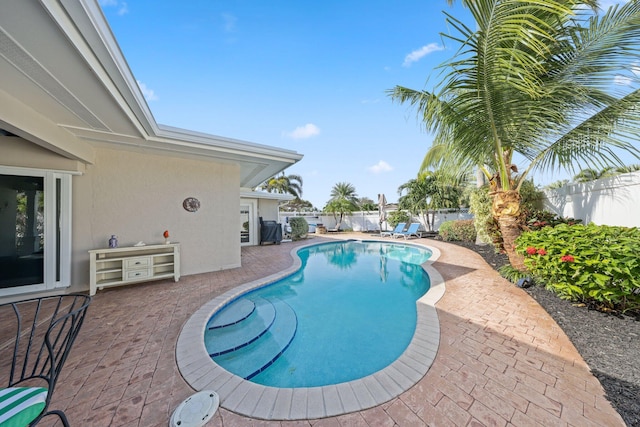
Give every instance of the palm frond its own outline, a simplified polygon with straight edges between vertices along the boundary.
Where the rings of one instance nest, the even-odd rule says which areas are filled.
[[[459,46],[453,57],[439,67],[442,79],[431,91],[417,91],[397,86],[390,97],[416,109],[423,124],[434,136],[432,148],[427,152],[421,170],[436,162],[453,161],[463,166],[482,165],[486,174],[490,170],[497,174],[503,189],[515,188],[533,168],[573,168],[586,162],[603,167],[619,160],[619,152],[626,151],[638,156],[634,139],[638,134],[638,97],[623,87],[612,85],[617,73],[625,72],[633,80],[632,68],[640,61],[640,1],[634,0],[596,16],[580,7],[586,5],[596,9],[598,3],[593,0],[461,0],[475,18],[476,26],[472,28],[445,11],[446,20],[453,32],[442,37]],[[532,161],[524,172],[515,177],[511,170],[512,156],[517,153]]]
[[[586,119],[552,143],[535,158],[531,161],[537,168],[546,169],[566,168],[572,171],[582,165],[600,168],[612,165],[624,166],[624,162],[619,158],[619,152],[624,151],[630,153],[636,158],[640,159],[640,151],[637,139],[640,134],[640,90],[636,90],[617,102]]]

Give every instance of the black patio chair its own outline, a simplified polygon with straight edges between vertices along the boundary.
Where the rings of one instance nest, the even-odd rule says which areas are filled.
[[[0,426],[32,426],[38,423],[43,417],[54,414],[60,418],[64,426],[69,427],[64,411],[48,409],[61,370],[83,323],[91,299],[88,295],[70,294],[37,298],[15,302],[0,304]]]

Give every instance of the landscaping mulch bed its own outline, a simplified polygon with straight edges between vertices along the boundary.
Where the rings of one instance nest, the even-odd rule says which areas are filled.
[[[602,385],[610,402],[630,427],[640,427],[640,319],[615,313],[605,313],[560,299],[542,286],[534,286],[524,289],[549,313],[568,336]],[[463,246],[477,252],[496,270],[502,266],[508,264],[507,256],[500,254],[496,254],[492,246],[488,245],[479,246],[472,243],[450,242]]]

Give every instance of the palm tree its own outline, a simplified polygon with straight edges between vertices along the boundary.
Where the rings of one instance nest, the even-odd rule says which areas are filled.
[[[340,182],[335,184],[330,193],[331,198],[325,207],[324,210],[333,214],[337,222],[336,229],[339,230],[345,214],[353,212],[359,209],[358,199],[355,188],[352,184],[344,182]]]
[[[634,164],[630,165],[622,166],[616,168],[615,171],[618,174],[622,174],[640,171],[640,164]]]
[[[588,182],[607,177],[612,176],[616,174],[613,167],[606,167],[601,170],[591,169],[593,168],[587,168],[582,170],[572,178],[575,182],[582,183]]]
[[[303,182],[301,176],[293,174],[285,176],[284,171],[278,176],[274,176],[270,178],[261,185],[260,188],[270,193],[273,192],[284,194],[288,193],[299,199],[302,194],[302,186]]]
[[[547,185],[543,188],[552,190],[555,189],[559,189],[561,188],[568,183],[569,183],[569,180],[568,179],[564,179],[562,180],[558,180]]]
[[[358,199],[358,205],[362,211],[368,211],[366,212],[374,211],[378,210],[378,204],[374,202],[371,198],[366,197],[362,197]]]
[[[399,201],[399,208],[408,211],[412,214],[420,217],[430,231],[433,229],[433,222],[429,215],[432,210],[444,208],[455,208],[459,207],[459,200],[462,192],[457,182],[452,182],[450,177],[448,177],[441,171],[426,171],[419,174],[418,178],[412,179],[398,187]]]
[[[312,212],[317,210],[310,201],[300,199],[300,198],[296,197],[296,198],[281,205],[280,204],[279,210],[285,212]]]
[[[582,183],[588,182],[603,178],[611,177],[622,174],[627,173],[634,172],[640,170],[640,165],[634,164],[636,165],[620,166],[615,168],[611,166],[606,167],[600,170],[590,168],[584,169],[574,176],[573,179],[575,182]]]
[[[522,256],[515,253],[514,242],[521,232],[520,187],[532,170],[573,169],[580,164],[604,166],[620,162],[616,152],[627,151],[640,158],[632,138],[639,131],[640,119],[637,109],[640,98],[640,90],[613,85],[615,76],[621,73],[628,74],[640,56],[640,1],[632,1],[621,7],[612,7],[603,15],[595,15],[583,6],[597,7],[596,0],[549,0],[542,2],[515,0],[462,0],[477,22],[471,28],[448,14],[447,21],[457,34],[443,36],[460,45],[454,57],[442,65],[442,80],[433,91],[418,91],[399,86],[389,91],[392,99],[415,106],[427,129],[434,134],[433,149],[446,150],[448,156],[461,163],[480,166],[492,189],[492,213],[498,222],[509,259],[514,268],[524,269]],[[514,154],[524,159],[525,165],[522,171],[514,164]]]
[[[351,184],[346,182],[339,182],[333,186],[330,194],[331,198],[331,201],[335,200],[339,200],[343,199],[353,203],[353,204],[357,205],[358,201],[358,197],[356,193],[355,187]]]

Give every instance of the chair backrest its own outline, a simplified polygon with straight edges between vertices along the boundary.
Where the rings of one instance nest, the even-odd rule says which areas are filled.
[[[31,386],[46,387],[48,391],[44,410],[39,418],[34,423],[45,414],[61,370],[83,323],[91,297],[79,294],[63,295],[37,298],[0,305],[0,378],[0,387]]]
[[[404,223],[398,223],[393,231],[395,233],[401,233],[404,229],[406,225],[406,223],[402,222]]]
[[[406,232],[406,234],[412,234],[417,232],[419,228],[420,224],[421,223],[411,223],[409,227]]]

